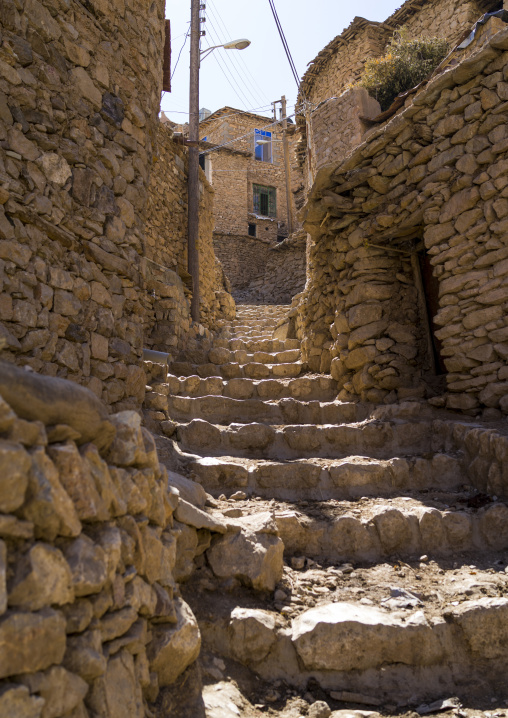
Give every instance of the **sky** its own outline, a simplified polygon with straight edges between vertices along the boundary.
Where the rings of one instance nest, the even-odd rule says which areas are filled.
[[[213,111],[227,105],[271,117],[271,103],[286,94],[289,117],[293,112],[297,94],[297,86],[284,51],[270,7],[269,0],[200,0],[206,7],[206,21],[202,26],[206,32],[201,44],[201,49],[241,38],[248,38],[252,44],[243,51],[216,49],[202,61],[200,73],[200,106]],[[374,21],[386,20],[404,0],[273,0],[300,79],[316,55],[358,15]],[[161,106],[167,116],[178,124],[187,121],[188,105],[189,61],[190,38],[184,43],[190,20],[190,0],[166,0],[166,16],[171,22],[172,48],[172,92],[163,94]]]

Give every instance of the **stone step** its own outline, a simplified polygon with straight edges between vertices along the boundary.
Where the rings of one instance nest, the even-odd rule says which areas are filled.
[[[368,416],[368,406],[359,404],[335,402],[323,403],[319,401],[302,401],[295,399],[283,399],[277,402],[263,401],[256,399],[236,399],[225,396],[214,396],[196,397],[174,396],[165,397],[161,401],[160,394],[154,397],[158,407],[150,406],[153,395],[147,395],[145,405],[150,408],[165,409],[174,421],[188,422],[197,416],[201,417],[214,424],[222,423],[226,425],[240,420],[246,422],[265,422],[276,425],[287,424],[335,424],[362,421]],[[257,383],[258,394],[273,391],[272,380]]]
[[[270,365],[273,364],[284,364],[298,362],[301,355],[299,349],[294,349],[272,352],[259,351],[250,353],[242,349],[232,351],[226,348],[215,347],[210,350],[208,357],[209,362],[218,365],[230,363],[237,363],[242,365],[254,363]]]
[[[289,350],[299,349],[300,345],[299,340],[295,339],[277,340],[279,339],[266,339],[257,341],[246,340],[237,338],[235,339],[226,339],[226,347],[233,351],[240,350],[244,350],[250,353],[259,351],[268,352],[279,352]],[[215,346],[220,346],[217,342]]]
[[[337,394],[336,382],[331,377],[322,375],[299,377],[295,379],[284,380],[278,379],[256,381],[252,379],[244,378],[232,379],[228,381],[218,377],[202,378],[196,375],[188,377],[178,377],[174,375],[168,375],[165,383],[151,384],[153,392],[167,395],[199,397],[214,395],[221,395],[236,399],[256,399],[265,400],[270,399],[293,398],[308,401],[314,400],[325,401],[333,401]]]
[[[367,456],[382,459],[389,459],[395,456],[421,455],[428,452],[441,450],[440,437],[432,435],[432,424],[426,421],[401,424],[391,422],[367,421],[355,424],[288,424],[278,427],[263,423],[233,423],[226,426],[213,424],[202,419],[193,419],[190,423],[178,425],[177,437],[183,451],[204,455],[215,456],[227,455],[253,459],[288,460],[303,458],[343,458],[353,455]]]
[[[182,362],[174,362],[169,365],[169,370],[173,375],[180,376],[188,376],[197,375],[202,377],[221,376],[225,379],[242,378],[242,377],[254,379],[281,378],[294,378],[300,375],[306,366],[301,362],[295,362],[275,364],[265,364],[253,362],[245,364],[241,364],[234,362],[217,365],[212,363],[199,365]]]
[[[431,492],[458,491],[469,485],[463,456],[440,453],[404,458],[397,457],[387,460],[374,459],[366,456],[351,456],[338,460],[296,460],[285,462],[256,461],[228,456],[213,457],[187,453],[181,453],[182,463],[186,463],[186,471],[211,494],[216,496],[241,490],[254,498],[271,499],[296,502],[303,501],[352,500],[367,497],[389,497],[410,492]]]
[[[286,567],[277,591],[278,600],[253,602],[249,595],[247,607],[236,606],[238,598],[223,593],[211,613],[202,597],[207,585],[205,575],[186,586],[185,593],[198,619],[205,649],[220,647],[221,656],[240,662],[268,681],[283,681],[299,691],[305,691],[311,678],[333,699],[335,695],[344,702],[377,711],[382,704],[395,706],[384,713],[399,713],[443,697],[457,696],[477,707],[495,695],[499,706],[506,693],[508,610],[506,561],[493,555],[482,570],[463,564],[426,562],[394,567],[389,565],[349,567],[346,572],[337,562],[327,567],[309,564],[303,571]],[[378,716],[377,712],[341,710],[331,716]],[[478,710],[467,710],[467,716],[479,715]]]

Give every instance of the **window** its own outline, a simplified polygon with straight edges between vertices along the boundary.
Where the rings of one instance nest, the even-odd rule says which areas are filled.
[[[252,223],[249,223],[248,226],[248,235],[252,237],[256,237],[256,224]]]
[[[255,159],[264,162],[272,163],[272,134],[273,133],[256,129],[254,131],[254,149]]]
[[[276,189],[272,187],[269,187],[253,184],[253,208],[255,213],[259,215],[272,218],[276,218],[277,214],[276,201]]]

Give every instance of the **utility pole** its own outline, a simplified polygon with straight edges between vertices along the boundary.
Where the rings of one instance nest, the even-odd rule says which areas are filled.
[[[199,322],[200,316],[199,258],[199,79],[200,57],[200,39],[201,35],[200,22],[200,0],[191,0],[190,85],[189,108],[189,145],[188,168],[188,271],[192,278],[192,291],[191,316],[194,321]]]
[[[286,97],[282,95],[281,102],[282,125],[283,131],[283,145],[285,166],[286,186],[287,214],[289,236],[293,231],[292,205],[291,198],[291,174],[287,130],[287,118]]]

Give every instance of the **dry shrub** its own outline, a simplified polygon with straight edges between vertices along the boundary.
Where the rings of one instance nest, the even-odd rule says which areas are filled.
[[[366,62],[363,74],[358,84],[366,89],[370,95],[376,98],[380,104],[383,111],[388,109],[397,95],[411,89],[430,76],[433,71],[449,52],[449,46],[446,40],[437,37],[425,38],[411,38],[407,29],[403,28],[393,36],[390,41],[387,54],[381,58],[371,59]]]

